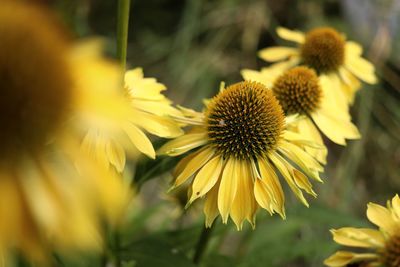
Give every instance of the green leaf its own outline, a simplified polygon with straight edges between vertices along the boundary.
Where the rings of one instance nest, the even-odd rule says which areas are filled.
[[[155,235],[136,241],[129,246],[125,250],[121,251],[121,259],[124,261],[135,261],[135,267],[157,267],[161,266],[166,267],[195,267],[195,265],[190,261],[185,252],[189,247],[193,247],[191,240],[196,240],[196,238],[192,238],[191,231],[178,231],[174,232],[168,232]],[[186,243],[183,241],[190,241]]]

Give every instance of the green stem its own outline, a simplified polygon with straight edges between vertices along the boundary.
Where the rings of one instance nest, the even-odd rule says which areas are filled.
[[[214,229],[214,224],[209,228],[203,227],[200,237],[196,246],[195,255],[194,253],[193,262],[194,264],[198,265],[200,262],[207,246],[212,235],[213,227]]]
[[[128,33],[129,22],[130,4],[131,0],[119,0],[118,5],[118,10],[117,33],[117,56],[120,61],[121,66],[123,70],[125,72],[126,64],[127,51]]]

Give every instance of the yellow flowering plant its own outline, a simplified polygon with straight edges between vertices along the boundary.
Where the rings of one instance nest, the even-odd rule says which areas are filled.
[[[236,266],[243,267],[319,267],[323,265],[335,267],[400,267],[399,230],[400,211],[398,159],[400,108],[397,87],[399,59],[394,49],[399,46],[396,36],[398,4],[394,1],[176,1],[129,1],[0,0],[0,267],[62,266],[151,267],[155,266],[194,267]],[[394,195],[385,206],[369,203],[366,216],[378,229],[369,229],[359,209],[369,201],[379,202]],[[257,51],[260,58],[268,63],[256,61]],[[304,32],[290,29],[311,29]]]

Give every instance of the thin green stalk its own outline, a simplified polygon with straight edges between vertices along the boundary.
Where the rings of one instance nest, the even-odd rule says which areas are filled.
[[[203,256],[208,243],[209,243],[210,239],[212,235],[212,232],[214,228],[214,223],[210,228],[204,227],[203,228],[202,232],[198,241],[193,259],[193,263],[197,265],[200,263]]]
[[[130,5],[131,0],[119,0],[118,3],[118,10],[117,33],[117,56],[120,61],[121,66],[123,70],[124,71],[125,71],[126,65],[127,49],[128,35],[129,21]]]

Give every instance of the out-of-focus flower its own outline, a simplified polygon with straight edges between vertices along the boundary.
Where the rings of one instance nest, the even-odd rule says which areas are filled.
[[[119,173],[123,171],[126,159],[125,151],[131,156],[137,155],[137,149],[151,158],[155,158],[155,152],[151,142],[141,129],[144,129],[153,134],[162,137],[170,138],[179,136],[183,133],[179,125],[169,116],[181,116],[181,112],[171,106],[171,101],[166,98],[161,92],[167,88],[164,85],[158,82],[153,78],[144,78],[142,68],[137,68],[126,72],[124,90],[120,89],[119,91],[131,108],[124,113],[120,118],[110,117],[109,121],[101,123],[97,123],[89,128],[83,142],[83,148],[108,168],[111,164]]]
[[[400,199],[397,194],[392,200],[388,202],[386,207],[373,203],[368,203],[367,216],[370,221],[379,227],[379,230],[364,228],[358,228],[346,227],[335,230],[331,230],[335,242],[345,246],[361,248],[368,250],[364,253],[345,251],[338,251],[323,262],[328,266],[334,267],[355,266],[359,266],[355,264],[361,263],[360,266],[376,266],[395,267],[399,266],[400,260]]]
[[[73,45],[61,33],[54,23],[54,19],[48,11],[25,2],[11,1],[2,1],[0,11],[0,128],[0,264],[11,249],[18,249],[29,258],[35,260],[44,260],[52,249],[67,251],[78,249],[92,249],[101,247],[101,238],[99,229],[100,217],[116,218],[125,204],[127,193],[120,180],[94,161],[79,148],[86,127],[85,123],[88,117],[97,118],[99,122],[103,116],[118,116],[125,109],[122,103],[109,88],[116,88],[119,84],[119,67],[99,57],[97,41]]]
[[[352,41],[346,41],[345,37],[332,28],[326,27],[316,28],[304,34],[298,31],[294,31],[280,27],[277,30],[278,35],[283,39],[297,43],[299,47],[272,47],[263,49],[259,52],[259,56],[263,59],[269,62],[281,62],[273,64],[274,71],[281,73],[285,70],[297,65],[303,64],[315,69],[318,75],[325,75],[327,80],[330,82],[329,88],[340,91],[350,104],[353,102],[355,93],[361,86],[358,79],[370,84],[375,84],[377,81],[375,74],[374,66],[368,61],[361,57],[362,53],[362,47],[358,44]]]
[[[243,70],[242,75],[247,80],[258,81],[263,83],[271,89],[281,105],[286,115],[297,114],[301,115],[293,126],[293,130],[306,138],[315,142],[325,148],[321,149],[317,149],[310,147],[305,150],[313,154],[321,163],[326,163],[327,150],[324,146],[321,136],[318,129],[324,133],[329,139],[338,144],[342,145],[346,144],[346,139],[359,139],[360,135],[356,126],[351,123],[351,118],[348,104],[338,88],[334,88],[326,75],[318,77],[314,70],[304,66],[300,66],[287,70],[280,74],[272,68],[264,68],[260,72],[251,70]]]
[[[216,217],[220,214],[224,223],[231,217],[238,229],[242,229],[243,221],[247,219],[254,228],[255,222],[255,214],[259,206],[267,210],[270,214],[277,213],[285,217],[284,205],[285,197],[278,176],[278,172],[282,175],[292,190],[304,205],[309,206],[303,194],[302,190],[311,195],[317,197],[307,177],[320,181],[319,172],[323,170],[318,162],[299,146],[312,145],[302,137],[288,130],[291,119],[285,117],[281,107],[271,91],[260,83],[244,81],[228,87],[222,91],[208,102],[205,112],[200,113],[187,109],[181,109],[186,116],[179,120],[194,127],[187,133],[169,142],[159,149],[159,153],[174,156],[180,155],[191,150],[196,150],[185,157],[178,163],[174,172],[175,181],[172,188],[176,188],[186,182],[190,183],[191,190],[188,205],[199,198],[205,197],[204,212],[206,216],[206,226],[210,227]]]

